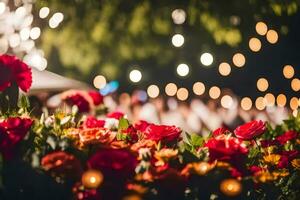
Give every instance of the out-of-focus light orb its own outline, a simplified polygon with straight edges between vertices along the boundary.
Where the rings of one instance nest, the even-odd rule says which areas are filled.
[[[165,93],[169,96],[175,96],[177,92],[177,85],[174,83],[168,83],[165,88]]]
[[[238,67],[243,67],[245,64],[246,60],[244,55],[240,53],[236,53],[236,55],[235,53],[232,59],[234,65]]]
[[[257,85],[257,89],[262,92],[266,91],[268,89],[269,85],[268,81],[266,81],[268,80],[264,78],[260,78],[259,80],[258,78]]]
[[[259,22],[257,23],[255,28],[257,33],[260,35],[265,35],[267,33],[268,29],[267,25],[263,22]]]
[[[39,17],[43,19],[47,17],[49,15],[50,11],[51,10],[47,7],[42,7],[39,12]]]
[[[101,172],[96,170],[87,170],[89,171],[84,172],[82,176],[82,184],[86,187],[92,189],[98,188],[103,181],[103,176]]]
[[[299,101],[297,97],[292,97],[290,100],[290,106],[291,110],[296,110],[297,109],[299,105],[298,106],[298,101]]]
[[[172,44],[176,47],[181,47],[184,43],[184,39],[183,35],[179,34],[175,34],[172,38]]]
[[[20,44],[21,40],[20,36],[18,35],[20,34],[15,33],[9,36],[9,44],[11,48],[15,48],[16,47]]]
[[[22,41],[24,41],[28,39],[29,39],[30,35],[30,30],[27,26],[26,28],[21,29],[20,33],[20,37]]]
[[[295,72],[293,67],[290,65],[285,65],[283,69],[283,74],[285,78],[290,79],[293,77]]]
[[[201,82],[197,82],[193,84],[193,90],[194,94],[199,95],[200,95],[204,94],[205,90],[205,85]]]
[[[186,18],[186,14],[184,10],[180,9],[175,9],[172,13],[171,15],[174,23],[177,24],[183,24],[185,22]]]
[[[231,72],[231,67],[228,63],[224,62],[220,64],[218,69],[219,73],[223,76],[228,76]]]
[[[4,2],[0,2],[0,15],[3,14],[6,8],[6,4]]]
[[[1,38],[0,39],[0,54],[2,54],[6,53],[9,47],[9,43],[7,39],[3,37]]]
[[[267,93],[264,98],[266,106],[274,106],[275,102],[275,96],[271,93]]]
[[[136,83],[140,81],[142,78],[142,74],[139,70],[135,69],[133,70],[129,73],[129,78],[132,82]]]
[[[160,93],[159,88],[157,85],[150,85],[147,89],[147,93],[149,97],[154,98],[158,97],[159,93]]]
[[[224,95],[221,99],[221,103],[222,107],[227,108],[227,109],[231,108],[232,104],[233,106],[233,101],[232,97],[228,95]]]
[[[254,52],[258,52],[261,48],[262,44],[261,46],[261,41],[257,38],[251,38],[249,41],[249,46],[250,50],[252,50]]]
[[[275,44],[278,40],[278,33],[274,30],[269,30],[267,33],[266,38],[267,36],[267,41],[272,44]]]
[[[255,107],[256,105],[257,110],[263,110],[264,109],[266,105],[265,106],[265,102],[263,97],[258,97],[255,102]]]
[[[183,64],[179,64],[177,67],[177,73],[178,75],[183,77],[188,75],[189,71],[189,66],[187,64],[181,63]]]
[[[298,110],[296,109],[297,110],[293,110],[292,115],[295,117],[299,116],[298,115]]]
[[[209,91],[209,96],[213,99],[215,99],[219,98],[219,97],[221,93],[221,91],[219,87],[215,86],[211,87]]]
[[[34,40],[39,38],[41,33],[41,31],[39,27],[35,27],[31,29],[30,34],[30,38]]]
[[[252,107],[252,100],[248,97],[244,97],[241,101],[241,108],[246,111],[250,110]]]
[[[182,101],[184,101],[188,98],[189,94],[188,90],[185,88],[179,88],[177,92],[177,98]]]
[[[17,18],[21,18],[25,16],[26,15],[26,11],[25,7],[21,6],[22,7],[18,7],[15,12],[16,19]]]
[[[58,27],[59,24],[63,21],[64,17],[64,15],[62,13],[58,12],[56,13],[50,18],[49,23],[50,28],[54,28]]]
[[[104,88],[105,87],[107,82],[105,77],[101,75],[97,75],[94,79],[93,82],[95,88],[100,89]]]
[[[208,53],[203,53],[200,58],[201,63],[205,66],[210,66],[213,62],[214,59],[213,58],[212,54]]]
[[[300,89],[300,80],[298,78],[294,78],[291,82],[291,87],[293,91],[298,92]]]
[[[286,96],[283,94],[279,94],[276,99],[277,105],[280,107],[284,107],[286,104],[286,100],[287,102]]]
[[[239,195],[242,191],[242,184],[237,179],[229,178],[231,179],[226,179],[221,182],[220,187],[220,191],[225,195],[229,197],[235,197]]]

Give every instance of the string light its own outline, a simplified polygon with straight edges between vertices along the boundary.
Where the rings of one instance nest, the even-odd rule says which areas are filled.
[[[135,69],[133,70],[129,73],[129,78],[132,82],[136,83],[140,81],[142,78],[142,74],[139,70]]]
[[[104,88],[105,87],[107,82],[105,77],[101,75],[97,75],[94,79],[93,82],[95,88],[100,89]]]
[[[181,63],[183,64],[179,64],[177,67],[177,73],[178,75],[183,77],[188,75],[189,71],[189,66],[187,64]]]
[[[291,110],[296,110],[298,107],[298,101],[299,101],[297,97],[292,97],[294,98],[291,98],[290,102],[290,106]]]
[[[180,9],[175,9],[172,13],[171,15],[174,23],[177,24],[183,24],[185,22],[186,18],[186,14],[184,10]]]
[[[261,48],[261,41],[257,38],[251,38],[249,41],[249,46],[250,50],[252,50],[254,52],[258,52]]]
[[[247,111],[251,109],[252,107],[252,100],[248,97],[244,97],[241,101],[241,106],[243,110]]]
[[[103,176],[101,172],[96,170],[89,170],[85,172],[84,172],[82,176],[82,183],[85,187],[93,189],[98,188],[103,181]]]
[[[193,90],[194,94],[199,95],[200,95],[204,94],[205,90],[205,85],[201,82],[197,82],[193,84]]]
[[[257,33],[260,35],[265,35],[267,33],[268,29],[267,25],[263,22],[259,22],[257,23],[255,28]]]
[[[221,93],[220,88],[216,86],[212,86],[214,87],[211,87],[209,91],[209,95],[212,99],[216,99],[219,98],[219,97]]]
[[[160,93],[159,88],[157,85],[150,85],[147,89],[147,93],[149,97],[154,98],[156,98],[159,94]]]
[[[219,65],[219,69],[218,69],[220,74],[223,76],[228,76],[231,72],[231,67],[228,63],[224,62]]]
[[[30,38],[34,40],[39,38],[41,33],[41,31],[39,27],[35,27],[31,29],[30,34]]]
[[[291,87],[293,91],[298,92],[300,89],[300,80],[298,78],[294,78],[291,82]]]
[[[232,97],[228,95],[224,95],[221,99],[221,103],[222,107],[229,109],[233,104],[233,101]]]
[[[165,88],[165,93],[169,96],[175,96],[177,91],[177,85],[174,83],[168,83]]]
[[[278,40],[278,33],[274,30],[269,30],[267,33],[266,38],[267,36],[267,41],[272,44],[275,44]]]
[[[56,13],[50,18],[49,23],[50,28],[54,28],[58,27],[59,24],[63,21],[64,17],[64,15],[62,13],[58,12]]]
[[[213,58],[212,54],[208,53],[203,53],[200,58],[201,63],[205,66],[210,66],[213,62]]]
[[[283,74],[285,78],[290,79],[293,77],[295,72],[293,67],[290,65],[285,65],[283,69]]]
[[[277,105],[280,107],[284,107],[286,104],[286,100],[287,102],[286,96],[283,94],[279,94],[276,99]]]
[[[179,34],[175,34],[172,38],[172,44],[176,47],[181,47],[184,43],[184,39],[183,35]]]
[[[257,85],[257,89],[262,92],[266,91],[268,89],[269,85],[268,81],[266,81],[268,80],[264,78],[260,78],[259,80],[258,78]]]
[[[42,19],[46,18],[49,14],[50,13],[50,9],[47,7],[42,7],[39,12],[39,17]]]
[[[232,57],[233,63],[234,65],[238,67],[243,67],[245,64],[246,60],[244,55],[240,53],[236,53],[235,55],[234,53],[233,59]]]
[[[27,41],[25,40],[29,39],[30,35],[30,29],[27,27],[23,28],[20,32],[20,37],[22,41]]]
[[[188,98],[189,94],[188,90],[185,88],[179,88],[177,92],[177,98],[182,101],[184,101]]]
[[[264,98],[264,99],[266,106],[273,106],[275,103],[275,96],[273,94],[269,93],[267,93]]]
[[[263,110],[264,109],[266,105],[265,104],[264,98],[262,97],[258,97],[255,102],[255,105],[258,110]]]

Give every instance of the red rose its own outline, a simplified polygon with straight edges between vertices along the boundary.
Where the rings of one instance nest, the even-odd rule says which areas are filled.
[[[289,131],[285,132],[285,133],[281,135],[276,137],[276,141],[277,141],[282,145],[283,145],[288,141],[296,138],[298,134],[297,132],[293,131]]]
[[[284,168],[288,167],[290,161],[294,159],[299,155],[299,151],[295,150],[292,150],[288,151],[283,151],[279,154],[281,155],[280,158],[279,162],[277,166],[279,167],[277,168]]]
[[[258,173],[264,170],[264,168],[263,167],[252,165],[254,166],[250,166],[249,169],[250,171],[253,175]]]
[[[251,140],[258,136],[259,136],[264,133],[266,129],[265,124],[263,121],[259,120],[254,120],[238,127],[234,130],[234,134],[235,134],[237,138],[244,140]]]
[[[106,116],[106,117],[111,118],[117,119],[118,120],[123,117],[124,117],[124,113],[120,112],[110,112],[112,113],[108,113]]]
[[[79,112],[88,112],[90,111],[90,107],[89,103],[82,95],[78,94],[73,94],[75,95],[70,96],[66,99],[67,103],[73,106],[74,105],[76,105],[78,108]]]
[[[151,123],[149,123],[145,121],[142,120],[140,121],[134,125],[134,127],[137,131],[144,132],[145,132],[145,131],[150,124]]]
[[[223,127],[219,128],[213,131],[212,134],[214,137],[220,135],[224,134],[229,132],[229,130]]]
[[[90,116],[83,122],[82,127],[83,128],[103,128],[105,124],[105,120],[99,120],[96,118],[92,116]]]
[[[160,125],[150,124],[149,124],[144,131],[144,133],[146,137],[146,139],[152,140],[158,142],[160,141],[165,142],[173,142],[179,139],[180,138],[181,130],[181,129],[175,126]]]
[[[14,148],[25,136],[29,130],[31,126],[33,121],[30,119],[17,117],[13,117],[7,119],[2,122],[0,122],[0,152],[4,154],[2,155],[7,159],[11,158],[12,154],[13,154]]]
[[[135,156],[128,151],[124,149],[102,149],[97,152],[88,160],[88,164],[89,168],[94,169],[101,171],[104,175],[104,179],[108,181],[125,180],[128,178],[132,177],[135,173],[135,168],[137,164],[137,161]]]
[[[248,150],[242,142],[242,141],[237,138],[232,137],[224,135],[220,135],[214,138],[211,138],[206,142],[205,147],[207,147],[209,151],[209,157],[211,161],[217,160],[226,161],[236,161],[240,159],[247,155],[248,151]]]
[[[32,83],[32,77],[31,68],[30,68],[23,62],[14,56],[5,55],[1,55],[0,58],[0,75],[1,73],[0,80],[0,91],[3,91],[14,83],[16,83],[20,89],[27,93],[30,88]]]
[[[88,93],[93,100],[94,105],[97,106],[103,103],[103,97],[99,92],[95,91],[89,91]]]
[[[56,151],[58,152],[53,152],[48,154],[43,157],[41,161],[41,165],[45,171],[48,171],[51,175],[65,177],[63,176],[67,176],[67,178],[73,178],[77,179],[81,177],[82,171],[81,165],[79,161],[76,157],[71,154],[61,151]]]

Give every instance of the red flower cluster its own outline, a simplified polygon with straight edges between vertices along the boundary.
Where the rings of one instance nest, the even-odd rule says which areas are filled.
[[[18,85],[24,92],[28,92],[31,86],[32,82],[32,76],[31,69],[23,62],[14,56],[5,55],[1,55],[0,58],[0,75],[1,73],[0,80],[0,91],[3,91],[14,83]]]
[[[251,140],[259,136],[264,133],[266,129],[265,124],[263,121],[259,120],[255,120],[242,125],[238,127],[234,130],[234,134],[235,134],[237,138],[244,140]]]
[[[6,159],[7,159],[11,158],[14,152],[13,151],[15,150],[15,146],[23,139],[29,130],[33,122],[31,119],[17,117],[13,117],[7,119],[2,122],[0,122],[0,151]]]
[[[103,128],[105,124],[105,120],[99,120],[96,118],[92,116],[89,116],[83,123],[81,127],[84,128]]]
[[[285,133],[281,135],[276,137],[276,141],[282,145],[283,145],[289,141],[290,140],[297,138],[298,133],[295,131],[289,131],[285,132]]]

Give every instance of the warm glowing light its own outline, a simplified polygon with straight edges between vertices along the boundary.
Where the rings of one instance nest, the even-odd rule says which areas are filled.
[[[291,110],[296,110],[297,109],[299,105],[298,106],[298,101],[299,101],[297,97],[292,97],[294,98],[291,98],[290,102],[290,106]]]
[[[136,83],[140,81],[142,78],[142,74],[139,70],[135,69],[133,70],[129,73],[129,78],[132,82]]]
[[[183,35],[179,34],[175,34],[172,38],[172,44],[176,47],[181,47],[184,43],[184,39]]]
[[[27,54],[24,58],[24,62],[28,64],[28,65],[37,69],[40,71],[42,71],[46,69],[47,65],[47,61],[43,56],[41,52],[37,51],[34,51],[29,54]]]
[[[30,38],[34,40],[39,38],[41,33],[41,31],[39,27],[35,27],[31,29],[30,34]]]
[[[283,74],[285,78],[290,79],[293,77],[295,72],[293,67],[290,65],[285,65],[283,69]]]
[[[249,41],[249,48],[254,52],[258,52],[261,48],[261,41],[257,38],[251,38]]]
[[[255,105],[258,110],[263,110],[264,109],[266,105],[265,104],[264,98],[262,97],[258,97],[255,102]]]
[[[224,95],[221,99],[221,103],[222,107],[229,109],[233,104],[233,101],[232,97],[228,95]]]
[[[174,83],[168,83],[165,88],[165,92],[168,96],[172,96],[176,95],[177,89],[177,85]]]
[[[300,89],[300,80],[298,78],[294,78],[291,82],[291,87],[293,91],[298,92]]]
[[[263,78],[259,78],[261,79],[258,79],[257,84],[257,89],[262,92],[267,90],[269,86],[269,84],[267,80],[268,79]]]
[[[147,93],[149,97],[154,98],[156,98],[159,94],[160,93],[159,88],[157,85],[150,85],[147,89]]]
[[[274,44],[278,41],[278,33],[274,30],[270,30],[268,31],[266,36],[269,43]]]
[[[271,93],[267,93],[264,98],[266,106],[273,106],[275,103],[275,96]]]
[[[213,58],[212,54],[208,53],[203,53],[200,58],[201,63],[206,66],[210,66],[213,62]]]
[[[223,76],[228,76],[229,75],[231,71],[231,67],[228,63],[224,62],[219,65],[219,69],[218,69],[220,74]]]
[[[267,25],[263,22],[259,22],[257,23],[255,29],[256,27],[256,32],[260,35],[265,35],[267,33],[268,29]]]
[[[232,197],[234,197],[240,194],[242,190],[242,186],[240,182],[238,180],[234,179],[226,179],[221,182],[220,187],[221,192],[227,196]]]
[[[54,28],[58,27],[59,24],[63,21],[64,15],[62,13],[58,12],[56,13],[50,18],[49,23],[50,28]]]
[[[193,87],[193,91],[196,95],[200,95],[204,94],[205,90],[205,85],[201,82],[198,82],[194,83]]]
[[[20,44],[21,40],[20,36],[18,36],[20,35],[16,33],[9,36],[9,43],[10,47],[14,48],[18,46]]]
[[[107,82],[105,77],[101,75],[98,75],[94,78],[93,83],[95,88],[100,89],[104,88]]]
[[[283,107],[286,105],[287,100],[285,95],[283,94],[279,94],[277,97],[276,101],[278,106]]]
[[[84,172],[82,176],[82,183],[85,187],[93,189],[98,188],[103,181],[103,176],[101,172],[96,170],[89,170],[85,172]]]
[[[295,117],[299,116],[298,115],[298,110],[293,110],[292,115]]]
[[[177,92],[177,98],[182,101],[184,101],[188,98],[189,94],[188,90],[185,88],[179,88]]]
[[[49,15],[50,11],[51,10],[47,7],[42,7],[39,12],[39,17],[43,19],[44,18],[45,18]]]
[[[252,100],[248,97],[244,97],[241,101],[241,106],[243,110],[247,111],[251,109],[252,107]]]
[[[238,67],[243,67],[245,64],[246,60],[244,55],[240,53],[237,53],[233,56],[232,61],[233,59],[233,64]]]
[[[3,14],[6,8],[6,4],[4,2],[0,2],[0,15]]]
[[[185,22],[186,18],[186,14],[184,10],[180,9],[176,9],[172,12],[172,16],[171,14],[174,23],[177,24],[183,24]]]
[[[30,29],[26,27],[27,28],[23,28],[20,32],[20,37],[22,41],[24,41],[28,39],[29,39],[30,35]]]
[[[219,97],[221,93],[221,91],[219,87],[215,86],[211,87],[209,91],[209,96],[213,99],[215,99],[219,98]]]
[[[200,175],[206,175],[211,169],[212,168],[210,164],[206,162],[201,162],[196,164],[195,163],[196,167],[195,171]]]
[[[187,76],[189,72],[189,66],[186,64],[182,63],[181,65],[180,63],[177,67],[177,74],[180,76]]]

